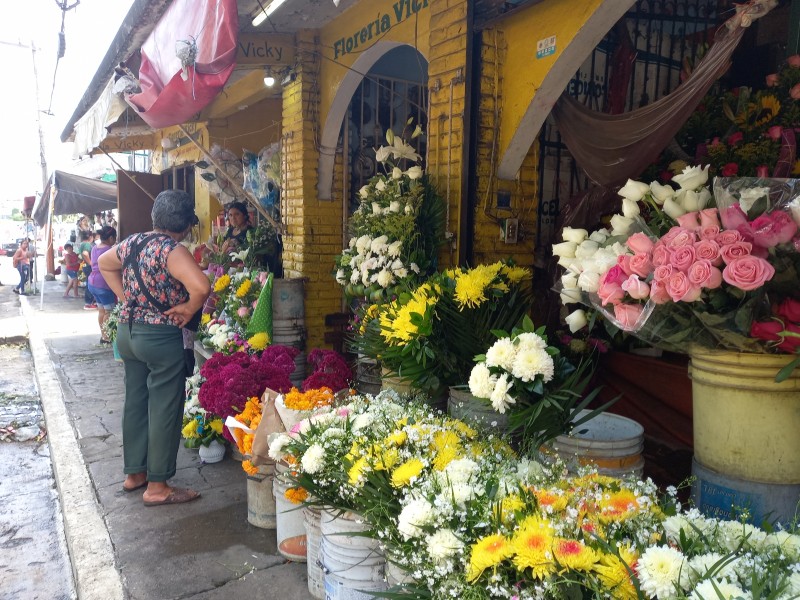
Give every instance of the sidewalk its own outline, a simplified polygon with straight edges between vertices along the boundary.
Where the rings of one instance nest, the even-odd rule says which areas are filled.
[[[140,493],[123,493],[121,418],[124,393],[122,364],[114,360],[111,348],[101,346],[96,311],[83,311],[83,299],[62,299],[64,283],[45,281],[43,309],[38,296],[21,297],[48,431],[49,444],[65,522],[65,529],[79,600],[148,600],[189,599],[208,600],[264,596],[308,600],[305,563],[290,563],[277,553],[275,531],[253,527],[247,521],[246,479],[239,463],[229,457],[219,464],[203,465],[196,452],[180,447],[177,474],[170,482],[199,490],[203,498],[189,504],[146,508]]]

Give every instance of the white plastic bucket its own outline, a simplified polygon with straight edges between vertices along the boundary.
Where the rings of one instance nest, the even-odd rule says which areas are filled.
[[[644,435],[644,429],[637,421],[611,413],[601,413],[576,428],[571,435],[558,436],[553,443],[553,448],[566,463],[571,472],[584,465],[595,464],[599,473],[615,477],[642,476],[645,461],[642,456]],[[590,411],[581,411],[581,416]]]
[[[286,498],[286,491],[293,486],[285,475],[287,467],[279,462],[276,468],[276,475],[273,482],[273,489],[276,511],[276,531],[277,545],[279,553],[288,559],[297,562],[305,562],[307,556],[306,533],[302,506],[293,503]]]
[[[259,468],[259,474],[247,476],[247,494],[248,522],[257,527],[267,529],[276,529],[276,506],[273,491],[273,465],[264,465]]]
[[[382,591],[388,588],[385,578],[386,560],[379,550],[377,540],[360,535],[353,535],[368,530],[364,524],[357,521],[357,517],[350,512],[337,516],[330,512],[324,510],[321,514],[321,527],[320,560],[324,574],[325,594],[326,600],[368,600],[374,596],[369,592]]]
[[[320,510],[312,507],[306,507],[303,512],[306,535],[307,561],[307,576],[309,593],[317,600],[325,600],[325,595],[324,577],[321,565],[320,556],[321,531],[320,526]]]

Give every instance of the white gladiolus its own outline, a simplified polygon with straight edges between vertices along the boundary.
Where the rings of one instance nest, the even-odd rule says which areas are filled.
[[[568,227],[564,227],[562,231],[562,239],[566,242],[573,242],[579,244],[585,240],[589,235],[587,229],[580,229]]]
[[[706,165],[706,167],[702,168],[698,166],[684,168],[682,173],[673,177],[672,180],[679,185],[681,189],[691,190],[695,190],[706,184],[708,180],[708,173],[709,165]]]
[[[623,198],[622,203],[622,213],[624,217],[629,218],[634,218],[640,214],[640,210],[637,202],[628,198]]]
[[[578,287],[582,290],[588,293],[594,293],[599,289],[600,281],[600,273],[589,271],[584,271],[578,278]]]
[[[673,199],[667,199],[664,203],[663,207],[663,211],[669,216],[674,219],[676,219],[686,213],[687,211],[683,209],[681,205]]]
[[[611,236],[623,236],[627,235],[633,222],[633,219],[618,214],[616,214],[611,217],[610,223],[612,227]]]
[[[585,312],[582,308],[574,311],[565,317],[565,321],[569,328],[571,333],[574,333],[586,326],[589,323]]]
[[[401,178],[403,173],[401,169],[398,167],[394,167],[392,171],[392,177],[395,181],[396,180]]]
[[[645,194],[650,191],[650,186],[644,183],[628,179],[625,185],[619,190],[618,194],[624,198],[628,199],[635,202],[641,201]]]
[[[563,242],[552,245],[552,249],[553,255],[565,258],[574,258],[577,245],[575,242]]]
[[[674,197],[675,193],[674,189],[670,186],[666,185],[662,185],[655,181],[653,181],[650,185],[651,194],[654,200],[657,204],[662,205],[666,200]]]

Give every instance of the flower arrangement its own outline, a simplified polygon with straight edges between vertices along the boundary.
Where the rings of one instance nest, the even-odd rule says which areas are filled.
[[[112,310],[108,312],[108,316],[102,325],[104,337],[112,342],[116,341],[121,310],[124,304],[117,303]]]
[[[252,355],[245,352],[238,352],[228,355],[217,352],[200,367],[200,374],[205,380],[199,387],[198,398],[200,406],[206,411],[224,420],[229,416],[233,416],[242,412],[249,398],[260,397],[266,388],[281,392],[288,392],[292,386],[289,377],[295,367],[294,358],[298,352],[296,348],[278,345],[268,346],[260,355]],[[224,435],[229,441],[233,441],[229,431],[225,430]]]
[[[786,309],[799,299],[800,246],[798,205],[800,189],[796,180],[737,179],[715,178],[713,196],[705,186],[704,170],[687,168],[684,181],[695,188],[675,191],[669,186],[629,182],[621,193],[639,189],[642,196],[628,195],[623,199],[623,214],[611,218],[612,231],[601,230],[590,235],[584,230],[565,230],[564,241],[553,248],[566,272],[561,279],[561,296],[564,303],[584,302],[598,308],[612,324],[665,349],[686,353],[689,344],[738,351],[760,352],[796,350],[791,329],[794,321],[786,318]],[[586,324],[586,316],[580,309],[567,318],[573,331]],[[773,319],[768,336],[757,324]],[[651,211],[642,217],[638,210],[640,201]],[[786,377],[799,361],[795,360],[779,377]],[[688,207],[675,200],[680,196],[692,203]]]
[[[484,352],[494,338],[492,330],[511,329],[531,307],[530,271],[505,260],[493,264],[467,268],[458,268],[435,274],[408,292],[403,292],[392,302],[367,306],[361,313],[352,343],[361,354],[374,358],[417,388],[435,396],[442,387],[465,384],[474,363],[475,355]]]
[[[401,283],[415,281],[435,270],[437,248],[444,242],[444,205],[420,166],[421,157],[399,136],[388,130],[385,135],[388,145],[377,149],[376,158],[384,172],[374,176],[360,191],[360,202],[349,222],[350,239],[348,246],[336,260],[336,281],[343,286],[346,295],[350,298],[361,298],[375,303],[390,298]],[[422,134],[418,126],[411,135],[412,139]],[[417,163],[404,170],[400,166],[408,162]]]
[[[518,456],[498,439],[483,439],[466,424],[429,412],[423,405],[399,403],[396,395],[382,392],[378,397],[352,396],[345,405],[324,408],[298,424],[294,431],[276,435],[269,449],[272,458],[290,462],[297,498],[360,514],[391,560],[405,570],[411,581],[387,592],[441,600],[453,598],[551,600],[570,598],[709,600],[720,598],[788,599],[800,594],[800,537],[794,529],[775,525],[769,532],[742,521],[712,519],[694,510],[682,511],[673,487],[662,498],[652,481],[604,477],[589,469],[570,477],[559,462],[545,463]]]
[[[231,434],[236,444],[239,451],[245,458],[252,454],[253,441],[256,430],[262,419],[262,407],[260,397],[254,396],[248,399],[243,410],[232,417],[246,427],[248,431],[240,428],[231,429]],[[242,462],[242,468],[249,475],[255,475],[260,470],[247,457]]]
[[[206,447],[214,440],[224,442],[223,429],[223,420],[219,417],[209,413],[199,404],[199,391],[205,379],[196,368],[194,374],[186,380],[186,400],[184,406],[183,422],[181,431],[185,447],[195,449],[202,445]]]

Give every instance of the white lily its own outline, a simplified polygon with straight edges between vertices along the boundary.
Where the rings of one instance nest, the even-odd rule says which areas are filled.
[[[234,252],[232,252],[228,255],[234,260],[244,262],[249,254],[249,249],[246,249]]]

